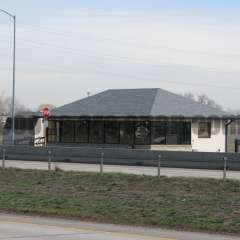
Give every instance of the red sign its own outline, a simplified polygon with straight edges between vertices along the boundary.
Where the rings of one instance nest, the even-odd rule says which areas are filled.
[[[46,119],[48,119],[50,114],[50,109],[48,107],[44,107],[42,111],[43,117]]]

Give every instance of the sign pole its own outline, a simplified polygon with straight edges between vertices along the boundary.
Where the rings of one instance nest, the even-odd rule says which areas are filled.
[[[46,149],[47,146],[47,128],[45,124],[46,120],[44,118],[44,137],[45,141],[44,139],[45,147]]]
[[[50,109],[48,107],[44,107],[42,111],[43,118],[44,132],[44,146],[47,147],[47,132],[48,124],[48,120],[50,113]]]

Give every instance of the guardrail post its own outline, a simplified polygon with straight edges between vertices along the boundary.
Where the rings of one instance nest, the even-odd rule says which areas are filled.
[[[51,171],[51,167],[52,157],[52,152],[50,149],[48,152],[48,171]]]
[[[6,153],[6,149],[3,148],[2,151],[2,168],[5,169],[5,165]]]
[[[160,178],[161,172],[161,159],[162,157],[160,153],[158,156],[158,178]]]
[[[101,152],[101,156],[100,167],[100,174],[102,175],[103,174],[103,170],[104,158],[104,152]]]
[[[223,175],[223,181],[225,181],[227,176],[227,162],[228,158],[226,157],[223,158],[224,162]]]

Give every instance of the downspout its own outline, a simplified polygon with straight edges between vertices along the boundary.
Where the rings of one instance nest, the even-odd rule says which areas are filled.
[[[225,123],[225,153],[227,153],[228,147],[228,126],[232,124],[231,123],[235,120],[231,119],[229,120]]]

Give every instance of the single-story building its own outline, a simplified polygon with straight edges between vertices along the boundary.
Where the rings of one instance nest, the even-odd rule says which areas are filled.
[[[50,145],[66,145],[110,147],[142,148],[164,150],[187,151],[220,152],[225,152],[227,149],[227,144],[226,129],[233,117],[228,115],[228,113],[218,109],[204,105],[188,98],[172,93],[162,89],[122,89],[118,90],[108,90],[85,98],[52,110],[49,121],[47,133],[47,143]],[[35,131],[39,138],[43,133],[37,124]]]
[[[33,116],[35,114],[30,112],[20,114],[16,115],[15,120],[15,144],[18,145],[32,145],[35,137],[35,130],[36,124],[38,120],[37,118]],[[0,140],[1,138],[0,144],[5,144],[7,145],[12,144],[12,118],[8,116],[6,116],[1,127],[0,128]]]
[[[227,142],[228,148],[228,152],[240,152],[240,121],[238,116],[230,125],[229,124],[228,135]]]

